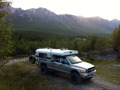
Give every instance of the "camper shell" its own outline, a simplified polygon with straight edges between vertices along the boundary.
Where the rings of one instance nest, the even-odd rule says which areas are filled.
[[[41,55],[41,54],[47,58],[51,58],[53,55],[58,56],[62,56],[73,55],[78,54],[78,51],[74,50],[60,49],[54,49],[48,48],[44,48],[42,49],[37,49],[36,52],[36,57],[40,57]]]

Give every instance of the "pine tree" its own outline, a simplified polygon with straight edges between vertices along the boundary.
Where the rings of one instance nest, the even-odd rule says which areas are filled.
[[[95,50],[99,50],[99,51],[107,49],[109,46],[109,41],[106,36],[102,36],[101,38],[100,36],[96,42],[95,46]]]
[[[118,52],[120,52],[120,24],[119,27],[114,29],[113,33],[111,34],[112,42],[113,49]]]
[[[3,61],[4,61],[3,65],[5,63],[5,59],[7,59],[10,54],[12,50],[10,49],[12,48],[11,35],[12,34],[10,28],[11,28],[11,24],[10,20],[6,20],[5,18],[8,14],[8,11],[4,11],[6,10],[2,8],[8,7],[10,3],[6,1],[2,0],[0,0],[0,62]]]
[[[90,50],[91,40],[91,36],[89,35],[87,35],[85,43],[85,51],[89,51]]]

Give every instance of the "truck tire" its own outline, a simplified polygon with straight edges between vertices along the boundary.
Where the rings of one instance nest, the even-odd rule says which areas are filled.
[[[35,58],[34,56],[30,56],[29,58],[29,62],[33,64],[35,64],[36,59]]]
[[[47,65],[41,65],[41,73],[43,74],[47,74],[48,70],[46,66]]]
[[[70,79],[72,84],[76,85],[81,83],[82,79],[79,75],[78,73],[74,72],[75,73],[71,73]]]

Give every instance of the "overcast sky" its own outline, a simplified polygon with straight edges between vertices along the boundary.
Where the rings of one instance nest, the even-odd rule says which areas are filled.
[[[12,1],[12,6],[17,8],[21,8],[25,10],[31,8],[38,8],[40,7],[47,8],[47,9],[52,11],[56,13],[57,14],[70,14],[79,16],[90,17],[98,16],[109,20],[115,19],[115,18],[120,20],[120,0],[10,0],[8,1]]]

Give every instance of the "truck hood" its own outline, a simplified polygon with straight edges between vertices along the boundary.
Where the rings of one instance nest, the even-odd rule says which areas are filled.
[[[91,64],[86,62],[80,62],[82,63],[73,64],[74,68],[75,67],[86,69],[93,67],[95,66]]]

